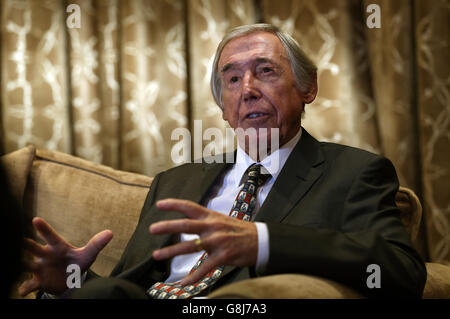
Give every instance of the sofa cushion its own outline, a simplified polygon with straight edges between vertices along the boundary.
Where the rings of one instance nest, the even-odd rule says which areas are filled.
[[[137,224],[138,218],[153,178],[137,174],[117,170],[59,152],[38,149],[31,167],[30,176],[26,191],[26,202],[25,209],[34,216],[43,217],[59,233],[69,242],[76,246],[82,246],[86,244],[88,239],[98,232],[109,228],[115,234],[112,240],[101,252],[91,269],[103,276],[108,275],[120,257]]]
[[[281,299],[357,299],[364,297],[357,292],[346,286],[336,282],[322,278],[308,275],[294,274],[280,274],[239,281],[220,288],[208,295],[209,298],[228,299],[242,298],[245,299],[270,299],[274,298]]]

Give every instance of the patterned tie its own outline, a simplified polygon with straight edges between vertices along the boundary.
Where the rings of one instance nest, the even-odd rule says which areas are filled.
[[[245,180],[244,185],[238,194],[229,215],[247,222],[251,220],[253,210],[256,204],[256,198],[258,187],[262,185],[270,176],[270,174],[261,174],[261,164],[252,164],[246,171],[244,175]],[[170,283],[164,283],[160,282],[156,283],[147,290],[147,295],[156,299],[188,299],[198,294],[215,283],[223,272],[224,266],[220,266],[210,271],[206,276],[196,283],[188,286],[181,286],[180,282]],[[205,252],[193,267],[190,273],[194,272],[209,255]]]

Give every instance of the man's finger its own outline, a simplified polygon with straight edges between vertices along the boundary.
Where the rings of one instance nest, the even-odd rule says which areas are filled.
[[[149,226],[149,232],[155,235],[173,233],[199,234],[205,230],[205,224],[201,221],[186,219],[176,219],[178,220],[165,221],[157,222]]]
[[[182,213],[188,217],[194,219],[200,219],[204,218],[209,214],[206,208],[194,202],[186,200],[176,199],[168,198],[170,199],[159,200],[156,204],[158,209],[168,211],[177,211]]]
[[[43,219],[39,217],[34,217],[36,218],[33,218],[32,222],[35,228],[47,243],[51,245],[55,245],[59,243],[63,240],[51,226]]]
[[[44,246],[41,245],[35,241],[29,238],[24,238],[24,246],[25,250],[29,251],[32,255],[39,257],[41,257],[45,255],[46,253]]]
[[[153,253],[153,257],[158,260],[161,260],[171,258],[178,255],[185,254],[189,254],[198,251],[194,241],[184,241],[186,242],[181,242],[174,245],[168,246],[161,249],[155,250]]]
[[[18,290],[19,294],[23,297],[30,293],[31,292],[37,290],[40,286],[40,284],[38,280],[34,275],[32,279],[27,280],[21,284]]]
[[[111,230],[105,230],[98,233],[91,238],[84,248],[86,253],[90,256],[93,257],[97,256],[98,253],[110,242],[113,237],[113,234]]]
[[[209,272],[214,270],[218,266],[216,258],[213,257],[209,255],[208,256],[203,262],[197,270],[187,276],[182,280],[180,284],[183,286],[189,285],[193,284],[197,282],[207,275]]]

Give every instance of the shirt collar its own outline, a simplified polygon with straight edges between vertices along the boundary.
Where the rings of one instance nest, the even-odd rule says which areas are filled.
[[[263,159],[260,163],[271,175],[274,180],[277,178],[293,149],[300,139],[302,134],[302,129],[301,126],[296,135],[290,140],[278,149]],[[238,186],[243,183],[243,176],[248,167],[256,162],[240,147],[238,142],[236,161],[233,170],[232,177],[234,184]]]

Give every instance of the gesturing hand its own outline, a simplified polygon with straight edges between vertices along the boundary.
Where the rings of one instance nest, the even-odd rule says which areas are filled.
[[[149,229],[152,234],[182,233],[197,234],[201,237],[202,246],[208,253],[208,257],[195,272],[182,280],[181,285],[188,285],[196,282],[202,278],[209,272],[218,266],[224,265],[245,266],[256,265],[258,245],[257,230],[254,223],[239,220],[208,209],[198,204],[187,200],[171,199],[166,199],[155,203],[160,210],[180,212],[190,218],[167,221],[163,221],[152,224]],[[197,245],[192,241],[188,241],[179,243],[154,251],[153,256],[156,260],[171,258],[177,255],[193,253],[197,251]]]
[[[33,260],[25,265],[33,273],[33,277],[23,283],[19,288],[19,293],[23,296],[37,289],[54,294],[61,294],[67,289],[66,280],[67,275],[66,271],[68,264],[77,264],[83,272],[87,270],[95,260],[98,254],[109,242],[113,238],[113,233],[109,230],[105,230],[93,236],[85,246],[81,248],[74,247],[63,239],[52,227],[41,218],[35,217],[32,222],[34,227],[45,241],[48,243],[44,246],[29,238],[25,238],[25,247],[33,256]]]

